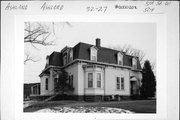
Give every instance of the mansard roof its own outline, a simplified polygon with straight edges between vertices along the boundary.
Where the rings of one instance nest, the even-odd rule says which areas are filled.
[[[62,66],[63,65],[62,60],[62,53],[58,52],[53,52],[49,57],[49,65],[58,66]],[[46,64],[46,66],[45,69],[47,66]]]
[[[117,53],[121,51],[118,51],[113,49],[102,47],[98,46],[100,47],[95,46],[98,48],[97,55],[97,62],[100,62],[113,64],[117,64]],[[78,59],[86,60],[90,60],[90,48],[95,45],[93,45],[85,43],[79,42],[81,43],[79,43],[72,48],[73,50],[73,60]],[[64,65],[63,64],[62,53],[60,52],[54,52],[50,55],[49,60],[49,65],[60,66]],[[121,52],[123,55],[123,66],[127,66],[131,67],[132,65],[132,60],[133,56],[127,55],[126,54]],[[137,59],[137,69],[141,70],[141,68],[140,63],[138,57]]]

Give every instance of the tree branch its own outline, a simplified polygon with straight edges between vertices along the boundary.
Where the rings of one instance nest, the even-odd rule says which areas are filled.
[[[25,54],[25,58],[24,63],[25,64],[30,61],[35,62],[39,61],[40,59],[39,60],[35,60],[35,57],[33,57],[29,54],[31,53],[26,52]]]

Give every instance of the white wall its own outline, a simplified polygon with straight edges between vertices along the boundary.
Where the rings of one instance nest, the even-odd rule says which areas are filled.
[[[42,75],[44,76],[40,77],[41,81],[40,80],[41,84],[41,95],[47,95],[54,94],[54,80],[52,74],[53,76],[52,69],[51,67],[50,71],[50,75],[49,76],[47,75]],[[48,90],[45,89],[45,84],[46,86],[45,81],[47,77],[48,79]]]
[[[129,75],[129,71],[126,69],[111,67],[106,67],[105,70],[105,95],[117,95],[115,94],[124,95],[130,95],[130,84]],[[123,90],[117,90],[116,87],[116,77],[122,77],[120,76],[124,77],[124,83],[125,89]]]
[[[74,64],[66,68],[65,71],[68,72],[69,75],[73,75],[73,84],[74,92],[73,90],[72,94],[77,95],[78,93],[78,64],[76,64],[78,63]]]
[[[83,66],[83,63],[78,63],[78,95],[84,95],[84,83],[85,79],[84,74],[84,70],[82,66]]]
[[[41,80],[40,81],[40,85],[41,93],[40,91],[41,95],[45,95],[48,94],[48,90],[45,90],[45,81],[47,77],[49,80],[49,76],[45,75],[44,75],[40,78]]]
[[[86,65],[86,63],[76,63],[70,66],[65,69],[70,75],[73,75],[73,84],[74,90],[72,93],[72,94],[77,95],[112,95],[120,94],[118,95],[130,95],[130,76],[136,76],[140,81],[142,78],[142,74],[139,72],[132,71],[124,68],[109,67],[105,67],[105,69],[97,68],[91,69],[93,68],[86,68],[84,71],[83,66],[84,65]],[[52,90],[54,89],[54,81],[52,75],[52,69],[50,69],[50,76],[45,75],[41,77],[41,95],[49,94],[53,94]],[[116,87],[116,77],[124,77],[124,81],[125,89],[123,90],[117,90]],[[87,86],[88,80],[87,76],[88,72],[93,72],[93,88],[88,88]],[[97,78],[96,74],[98,73],[101,73],[102,77],[101,84],[101,88],[97,88]],[[45,90],[45,79],[48,78],[49,78],[48,85],[48,90]]]

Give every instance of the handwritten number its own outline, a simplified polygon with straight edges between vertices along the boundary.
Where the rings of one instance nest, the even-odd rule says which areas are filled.
[[[146,9],[142,12],[153,12],[155,8],[152,8],[149,7],[145,8]]]
[[[162,1],[158,1],[156,4],[157,6],[162,5]]]
[[[91,8],[89,5],[87,8],[86,6],[87,12],[101,12],[105,13],[107,9],[107,6],[102,7],[104,6],[95,7],[91,6]]]

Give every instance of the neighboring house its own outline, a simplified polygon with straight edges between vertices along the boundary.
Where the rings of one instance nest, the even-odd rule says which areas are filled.
[[[111,95],[113,99],[116,96],[127,97],[140,94],[140,88],[142,76],[140,63],[138,58],[133,56],[127,55],[122,52],[115,50],[103,47],[101,47],[100,43],[100,39],[96,39],[96,45],[87,44],[81,42],[73,47],[67,47],[63,48],[60,52],[54,52],[46,58],[47,62],[45,68],[40,75],[41,81],[41,95],[51,95],[55,94],[54,88],[55,88],[59,72],[63,69],[68,73],[70,77],[70,82],[68,82],[74,86],[74,91],[66,93],[69,95],[76,96],[77,99],[81,100],[85,99],[85,100],[90,98],[94,100],[103,100],[108,98],[108,100]]]
[[[24,86],[24,100],[27,99],[31,98],[30,97],[30,96],[35,95],[40,95],[40,83],[25,83]]]
[[[35,83],[35,84],[31,86],[31,92],[30,96],[35,96],[40,95],[40,83]]]

